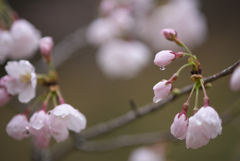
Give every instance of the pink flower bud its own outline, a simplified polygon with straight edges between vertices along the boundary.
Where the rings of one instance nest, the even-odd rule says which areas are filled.
[[[0,79],[0,85],[1,87],[5,87],[7,82],[11,81],[12,78],[8,75],[6,75]]]
[[[221,134],[222,129],[221,122],[222,122],[216,111],[211,107],[210,106],[204,107],[203,107],[196,112],[195,115],[189,118],[189,124],[187,132],[186,139],[187,148],[191,148],[196,149],[204,145],[208,144],[210,138],[214,138],[219,134]]]
[[[175,30],[168,28],[167,29],[163,29],[161,32],[165,37],[167,39],[171,41],[173,41],[174,37],[177,36],[177,32]]]
[[[160,67],[164,67],[168,65],[174,60],[176,59],[176,55],[175,52],[174,52],[170,50],[165,50],[158,52],[155,56],[154,63]]]
[[[19,114],[15,116],[14,116],[9,123],[8,123],[6,128],[7,134],[17,140],[22,140],[24,138],[29,136],[28,131],[27,133],[28,125],[28,120],[26,115],[24,114]]]
[[[51,52],[54,45],[54,43],[52,37],[46,36],[48,37],[44,37],[39,40],[39,46],[40,50],[43,55],[49,55]]]
[[[42,149],[47,148],[49,144],[51,136],[50,133],[44,132],[41,133],[35,136],[35,138],[34,143],[37,148]]]
[[[162,80],[153,87],[154,93],[155,95],[153,99],[153,102],[156,103],[167,97],[170,92],[172,89],[172,84],[170,83],[166,85],[167,81],[166,80]]]
[[[188,126],[188,119],[186,115],[184,114],[179,114],[179,113],[175,116],[174,120],[173,125],[172,123],[170,130],[171,128],[171,132],[173,136],[181,140],[185,139],[186,137],[186,133]]]
[[[45,131],[46,127],[46,112],[42,110],[35,112],[31,118],[30,119],[29,128],[29,132],[34,135],[37,135]]]
[[[240,89],[240,66],[238,66],[234,71],[231,77],[230,82],[230,87],[232,91],[239,91]]]

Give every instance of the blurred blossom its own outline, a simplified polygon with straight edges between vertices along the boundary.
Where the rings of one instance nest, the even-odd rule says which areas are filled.
[[[159,51],[157,50],[172,48],[170,49],[175,49],[178,47],[173,43],[165,40],[164,36],[160,35],[161,30],[165,28],[173,28],[179,33],[178,37],[190,48],[193,48],[202,44],[206,37],[207,33],[207,29],[205,17],[198,8],[197,1],[193,0],[192,1],[188,0],[182,0],[184,1],[176,0],[172,0],[165,5],[159,7],[154,10],[151,16],[147,19],[141,19],[138,23],[136,30],[139,35],[148,42],[148,44],[152,46],[154,50]]]
[[[128,0],[131,6],[134,16],[140,17],[142,16],[146,16],[154,7],[154,1],[156,0]]]
[[[117,25],[112,19],[108,18],[100,18],[95,20],[94,20],[90,25],[88,29],[86,35],[86,39],[87,37],[88,42],[96,46],[99,46],[103,43],[105,43],[110,40],[120,35],[120,32],[117,26]]]
[[[163,153],[156,151],[153,149],[145,147],[141,147],[143,148],[139,148],[133,151],[130,156],[128,160],[129,161],[166,161],[165,157],[164,157]]]
[[[15,20],[12,25],[9,31],[5,30],[0,30],[0,49],[1,47],[0,56],[0,63],[2,63],[8,58],[15,60],[24,59],[26,59],[32,57],[38,47],[38,41],[41,35],[39,31],[30,23],[23,19],[19,19],[21,20]]]
[[[131,41],[127,41],[120,39],[116,39],[109,42],[107,43],[102,45],[97,53],[97,57],[96,58],[100,68],[109,78],[115,78],[130,79],[134,77],[140,72],[142,68],[146,66],[150,60],[152,56],[150,50],[142,43],[138,41],[133,40]]]
[[[0,28],[0,50],[1,48],[0,53],[0,63],[3,63],[8,56],[7,54],[9,54],[11,49],[13,45],[13,39],[11,33],[9,31],[1,30]]]
[[[125,8],[120,8],[118,9],[117,9],[113,12],[112,13],[110,16],[115,22],[119,29],[120,30],[123,32],[123,31],[127,32],[132,30],[130,29],[133,29],[134,25],[134,20],[130,12],[131,11]]]
[[[103,15],[107,15],[108,14],[114,10],[117,4],[117,1],[115,0],[102,0],[99,6],[99,12]]]
[[[11,59],[17,60],[22,59],[26,59],[31,57],[37,49],[38,47],[38,40],[39,40],[41,35],[39,31],[30,23],[27,21],[23,19],[19,19],[21,20],[15,20],[10,29],[10,31],[12,35],[14,43],[13,47],[11,50],[10,55],[9,55]]]
[[[234,71],[231,77],[230,82],[230,87],[232,91],[236,91],[235,92],[240,90],[240,66],[238,66]]]

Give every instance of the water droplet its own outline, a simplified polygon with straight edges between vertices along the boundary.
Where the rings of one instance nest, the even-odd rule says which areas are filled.
[[[159,68],[161,69],[159,70],[163,70],[162,71],[166,69],[164,66]]]

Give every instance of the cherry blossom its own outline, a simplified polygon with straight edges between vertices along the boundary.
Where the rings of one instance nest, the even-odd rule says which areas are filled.
[[[131,161],[164,161],[166,160],[163,154],[157,152],[150,148],[144,147],[140,147],[142,148],[139,148],[133,151],[130,156],[128,160]]]
[[[67,129],[74,131],[78,133],[86,127],[86,121],[87,123],[85,116],[76,109],[75,109],[71,106],[67,104],[63,104],[56,106],[51,112],[51,113],[49,117],[49,127],[52,135],[58,143],[59,142],[64,141],[68,136],[68,131]]]
[[[103,73],[107,75],[110,78],[115,78],[130,79],[135,77],[141,70],[143,68],[147,65],[150,60],[151,56],[151,53],[149,49],[142,43],[138,41],[133,40],[131,41],[127,41],[119,39],[115,39],[110,42],[103,45],[102,45],[97,53],[97,62],[99,66]]]
[[[49,55],[51,52],[54,45],[54,43],[52,37],[46,36],[48,37],[44,37],[39,40],[39,46],[41,53],[45,55]]]
[[[17,140],[22,140],[24,138],[29,136],[28,131],[28,120],[26,115],[24,114],[17,114],[19,115],[15,115],[7,125],[6,130],[8,135],[12,137]]]
[[[217,138],[215,137],[219,134],[221,134],[222,129],[221,122],[222,122],[217,113],[212,107],[208,106],[207,107],[203,107],[200,109],[198,111],[195,115],[189,118],[189,124],[186,137],[186,144],[187,148],[191,148],[196,149],[204,145],[208,144],[210,138]]]
[[[5,67],[5,69],[6,71],[11,78],[11,80],[6,83],[6,88],[8,93],[12,95],[14,95],[18,94],[19,101],[23,103],[27,103],[32,99],[35,97],[35,90],[37,83],[37,77],[35,71],[35,69],[29,61],[23,60],[18,61],[20,62],[14,61],[9,61]]]
[[[238,66],[234,71],[231,77],[230,82],[230,87],[232,91],[239,91],[240,89],[240,66]]]
[[[155,95],[153,99],[153,102],[156,103],[162,100],[163,99],[167,98],[168,94],[171,92],[172,88],[172,84],[170,83],[166,85],[167,81],[168,80],[162,80],[153,87],[154,93]]]
[[[40,111],[35,112],[31,118],[30,117],[29,128],[29,132],[34,135],[37,135],[44,132],[46,127],[46,112],[44,110],[40,110]]]
[[[181,140],[182,140],[186,138],[186,133],[188,126],[188,119],[186,115],[185,114],[181,114],[179,113],[175,116],[174,120],[173,125],[172,123],[170,130],[171,128],[171,132],[173,136]]]
[[[13,45],[9,54],[9,58],[17,60],[16,59],[30,58],[38,48],[38,40],[39,40],[41,35],[39,31],[30,23],[27,20],[21,19],[14,21],[10,29],[11,34],[13,41]]]

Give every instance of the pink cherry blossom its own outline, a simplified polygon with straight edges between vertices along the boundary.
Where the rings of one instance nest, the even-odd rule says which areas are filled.
[[[187,148],[191,148],[196,149],[204,145],[208,144],[210,138],[214,138],[219,134],[221,134],[222,128],[221,124],[221,120],[218,115],[217,113],[212,107],[208,106],[207,107],[203,107],[193,116],[189,118],[189,124],[186,137],[186,144]]]
[[[30,119],[29,126],[29,132],[34,135],[37,135],[44,132],[46,127],[46,112],[44,110],[40,110],[40,111],[35,112]]]
[[[173,51],[169,50],[165,50],[158,52],[155,56],[154,63],[160,67],[163,67],[169,65],[174,59],[175,61],[176,56]]]
[[[238,66],[234,71],[231,77],[230,82],[230,87],[232,91],[239,91],[240,89],[240,66]]]
[[[165,37],[165,38],[169,40],[173,40],[173,37],[176,36],[177,36],[177,32],[175,30],[168,28],[167,29],[163,29],[161,32]]]
[[[133,40],[131,41],[127,41],[119,39],[115,39],[110,42],[106,43],[102,45],[97,53],[96,57],[97,61],[98,64],[103,73],[110,78],[115,79],[115,78],[126,79],[131,79],[135,77],[148,63],[150,60],[152,56],[150,51],[147,46],[142,43],[138,41]]]
[[[155,95],[153,99],[153,102],[156,103],[162,100],[163,99],[167,98],[168,94],[170,93],[172,89],[172,85],[171,83],[166,85],[167,81],[168,80],[162,80],[153,87],[154,93]]]
[[[174,120],[173,125],[172,123],[170,130],[171,128],[171,132],[173,136],[181,140],[185,139],[186,137],[186,133],[188,126],[188,119],[186,115],[185,114],[181,114],[181,116],[179,113],[175,116]],[[180,115],[180,117],[178,116]]]
[[[128,160],[129,161],[166,161],[166,160],[163,154],[159,153],[158,152],[153,150],[153,149],[145,147],[140,147],[142,148],[139,148],[133,151],[130,156]]]
[[[45,55],[49,55],[51,52],[54,45],[54,43],[52,37],[46,36],[48,37],[44,37],[39,40],[39,46],[41,53]]]
[[[63,104],[56,106],[51,113],[50,118],[50,122],[51,124],[53,120],[56,120],[64,122],[64,123],[68,129],[74,131],[78,133],[83,129],[85,129],[86,125],[86,120],[85,116],[76,109],[75,109],[70,105],[66,104]]]
[[[29,136],[28,131],[28,120],[26,115],[24,114],[17,114],[19,115],[15,115],[7,125],[6,130],[8,135],[12,137],[17,140],[22,140],[24,138]]]
[[[40,33],[32,24],[27,21],[23,19],[18,20],[14,21],[10,29],[10,30],[13,40],[14,43],[9,54],[9,57],[12,59],[17,59],[30,58],[38,48],[38,41],[40,38]]]
[[[9,94],[14,95],[18,94],[19,95],[18,97],[19,101],[23,103],[27,103],[32,99],[35,97],[35,90],[37,83],[37,77],[35,71],[35,69],[30,62],[25,60],[22,60],[18,62],[16,61],[12,61],[8,62],[5,68],[6,71],[11,78],[11,80],[6,83],[6,87],[7,91]]]

